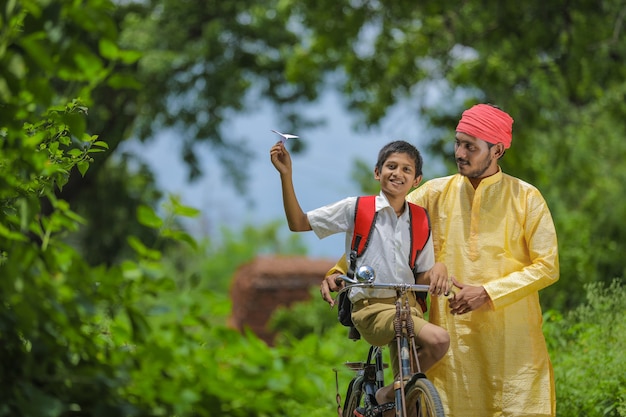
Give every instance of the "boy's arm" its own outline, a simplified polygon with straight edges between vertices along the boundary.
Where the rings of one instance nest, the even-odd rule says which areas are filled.
[[[446,265],[440,262],[436,262],[432,268],[417,275],[416,284],[430,285],[429,293],[433,295],[447,295],[450,289],[451,284],[449,279]]]
[[[312,230],[306,214],[301,208],[296,196],[292,178],[292,165],[290,156],[283,143],[279,141],[270,149],[270,155],[272,163],[280,174],[284,209],[290,231],[308,231]]]

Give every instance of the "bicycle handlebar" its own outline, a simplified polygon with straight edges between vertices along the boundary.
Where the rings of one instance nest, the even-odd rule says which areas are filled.
[[[376,283],[374,280],[374,274],[372,270],[366,270],[370,267],[366,267],[356,278],[351,278],[345,275],[340,275],[335,278],[335,284],[340,285],[343,283],[347,284],[338,291],[338,295],[352,288],[388,289],[404,292],[408,291],[419,292],[429,292],[429,285],[419,284],[391,283]],[[443,295],[450,298],[455,298],[456,292],[451,288],[446,292]]]
[[[347,284],[338,291],[338,295],[350,289],[355,288],[385,289],[400,291],[428,292],[430,286],[426,285],[415,284],[395,283],[387,283],[365,282],[359,282],[344,275],[340,275],[334,280],[339,286],[343,281]]]

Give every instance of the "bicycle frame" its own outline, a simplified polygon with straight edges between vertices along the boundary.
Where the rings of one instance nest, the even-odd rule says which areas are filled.
[[[417,292],[428,292],[429,285],[405,284],[375,283],[373,271],[369,271],[364,275],[357,274],[357,279],[353,279],[343,276],[339,277],[347,284],[339,293],[355,288],[392,289],[396,291],[396,315],[394,321],[395,339],[397,350],[399,368],[394,383],[396,417],[407,417],[407,403],[417,403],[417,416],[423,416],[444,417],[443,406],[436,390],[432,384],[421,371],[415,341],[414,324],[411,318],[408,293],[412,291]],[[357,371],[357,375],[350,382],[346,396],[342,417],[352,417],[359,414],[353,414],[362,400],[366,411],[364,417],[370,417],[381,416],[384,409],[379,405],[372,404],[372,399],[376,391],[384,386],[382,372],[383,368],[381,348],[372,346],[369,352],[367,362],[347,362],[346,367]]]

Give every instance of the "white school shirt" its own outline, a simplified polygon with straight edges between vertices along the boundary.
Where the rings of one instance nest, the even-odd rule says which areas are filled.
[[[402,215],[398,217],[382,192],[375,198],[375,206],[378,213],[373,231],[366,249],[361,257],[357,259],[357,268],[363,265],[371,266],[374,270],[376,275],[376,282],[387,283],[399,283],[414,284],[415,280],[409,262],[411,238],[409,210],[407,202]],[[345,250],[348,261],[351,248],[351,244],[354,227],[355,208],[357,197],[349,197],[335,203],[307,212],[307,216],[312,229],[320,239],[341,232],[345,232]],[[433,267],[435,260],[432,236],[429,236],[426,245],[418,255],[416,265],[418,273],[424,272]],[[388,290],[355,288],[351,290],[350,297],[352,302],[367,298],[386,298],[395,296],[395,290]]]

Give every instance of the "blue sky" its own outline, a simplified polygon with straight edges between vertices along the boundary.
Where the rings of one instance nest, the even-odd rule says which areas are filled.
[[[189,226],[197,237],[204,235],[214,236],[222,225],[235,230],[242,224],[264,224],[276,220],[285,222],[281,233],[289,234],[284,217],[279,177],[269,159],[269,150],[278,138],[270,129],[285,132],[285,127],[278,125],[269,107],[252,114],[238,117],[228,126],[236,137],[247,137],[249,146],[255,156],[251,164],[245,167],[249,175],[248,192],[252,205],[234,191],[232,185],[225,180],[219,164],[212,158],[209,149],[204,148],[199,152],[206,174],[202,179],[191,184],[187,183],[185,166],[181,160],[177,138],[171,134],[162,134],[147,146],[135,143],[127,146],[127,150],[138,152],[153,168],[159,185],[166,192],[180,196],[184,204],[198,208],[202,211],[202,216]],[[306,152],[293,156],[294,183],[302,208],[306,211],[358,193],[358,186],[349,178],[355,160],[361,159],[373,167],[379,149],[389,141],[403,139],[415,144],[423,152],[426,146],[418,140],[423,128],[415,112],[408,106],[391,113],[386,119],[382,127],[371,132],[356,132],[351,128],[357,119],[343,109],[338,97],[332,94],[326,94],[319,103],[311,107],[310,114],[315,117],[323,117],[326,121],[325,125],[304,131],[286,132],[296,134],[308,143]],[[311,232],[301,233],[302,239],[308,248],[310,256],[335,259],[343,252],[343,236],[334,236],[320,240]],[[425,156],[424,177],[443,174],[442,167],[427,163],[429,158]]]

